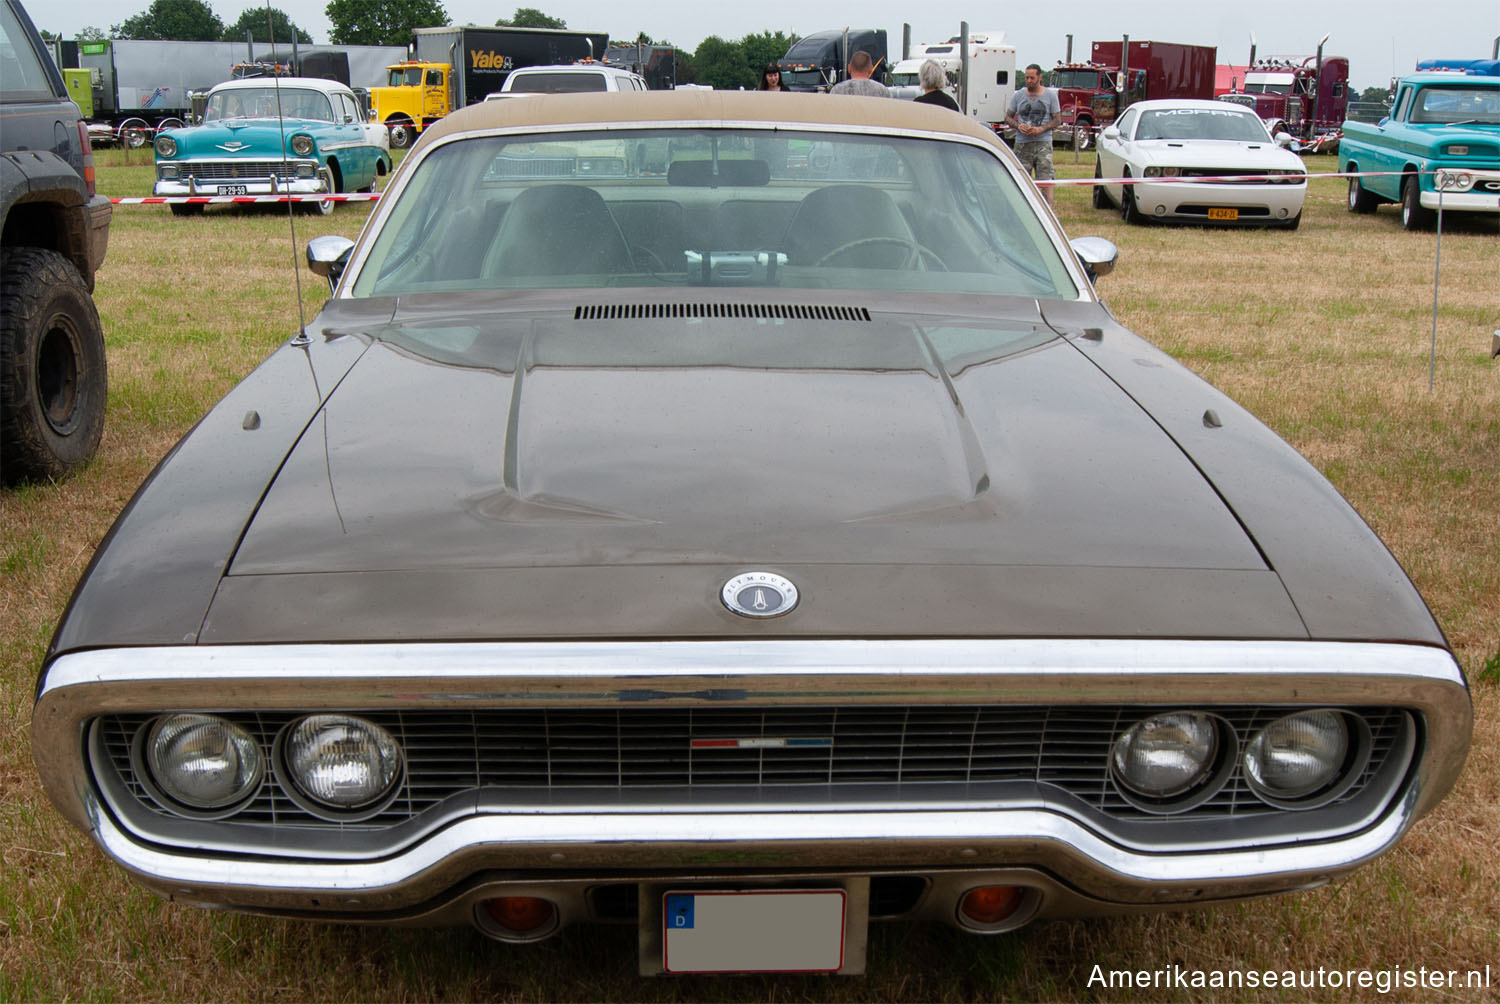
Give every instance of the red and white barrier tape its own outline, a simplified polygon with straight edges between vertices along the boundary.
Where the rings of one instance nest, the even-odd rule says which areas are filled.
[[[163,196],[111,198],[110,202],[115,205],[195,204],[202,205],[253,204],[345,202],[379,201],[380,193],[348,193],[336,194],[234,195],[194,196]]]

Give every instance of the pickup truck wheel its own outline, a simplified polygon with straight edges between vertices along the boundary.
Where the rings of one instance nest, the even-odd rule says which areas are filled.
[[[1350,213],[1367,214],[1375,212],[1379,203],[1378,198],[1364,189],[1358,177],[1349,177],[1348,182],[1347,207]]]
[[[1112,207],[1103,185],[1099,183],[1102,178],[1102,163],[1096,156],[1096,165],[1094,177],[1096,182],[1092,189],[1092,204],[1094,209],[1108,209]]]
[[[83,279],[71,262],[53,250],[17,247],[0,252],[0,440],[4,461],[0,476],[6,484],[28,479],[56,479],[75,471],[93,456],[101,439],[105,413],[107,378],[104,340],[98,314]]]
[[[394,149],[406,148],[411,144],[413,137],[413,128],[411,123],[399,122],[388,123],[390,146]]]
[[[1421,206],[1420,201],[1420,186],[1417,176],[1411,175],[1405,179],[1402,189],[1401,221],[1404,228],[1410,231],[1431,229],[1434,219],[1434,212]]]

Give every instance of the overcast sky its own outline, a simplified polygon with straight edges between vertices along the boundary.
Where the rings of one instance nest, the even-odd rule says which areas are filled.
[[[766,30],[801,34],[848,25],[852,10],[861,10],[855,26],[887,29],[892,59],[899,57],[903,23],[911,23],[913,42],[942,41],[958,33],[960,21],[967,19],[971,31],[1003,30],[1022,63],[1036,62],[1047,68],[1065,56],[1066,35],[1073,32],[1075,57],[1087,58],[1091,41],[1117,38],[1126,32],[1133,38],[1218,46],[1218,63],[1244,63],[1254,31],[1260,56],[1312,55],[1324,33],[1331,35],[1324,52],[1349,57],[1354,87],[1383,86],[1423,58],[1488,57],[1500,30],[1500,0],[1464,0],[1449,6],[1416,3],[1411,0],[1350,0],[1336,5],[1326,0],[1272,0],[1235,4],[1180,0],[1128,3],[1081,0],[1010,5],[939,0],[867,0],[862,5],[826,0],[768,0],[758,3],[710,3],[703,0],[646,0],[636,4],[607,0],[441,0],[453,23],[490,24],[521,6],[534,6],[576,28],[609,32],[613,40],[627,40],[641,31],[691,51],[708,34],[730,39]],[[86,25],[107,28],[148,7],[150,0],[67,0],[53,5],[31,0],[26,5],[38,26],[70,38]],[[327,0],[271,0],[321,44],[328,40]],[[226,24],[235,21],[250,4],[244,0],[208,0]]]

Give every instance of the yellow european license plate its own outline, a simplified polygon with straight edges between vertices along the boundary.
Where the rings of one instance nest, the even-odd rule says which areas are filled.
[[[1233,208],[1209,208],[1207,212],[1207,218],[1211,220],[1222,221],[1237,221],[1238,217],[1238,210]]]

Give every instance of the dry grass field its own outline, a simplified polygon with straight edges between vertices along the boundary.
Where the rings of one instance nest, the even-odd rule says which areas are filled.
[[[1012,935],[984,939],[926,926],[874,926],[868,976],[856,978],[639,979],[631,928],[576,928],[533,948],[495,945],[469,930],[388,930],[219,915],[164,902],[142,891],[52,811],[35,778],[28,733],[36,671],[71,588],[115,516],[150,469],[199,416],[297,327],[289,227],[285,215],[221,210],[177,220],[163,207],[119,207],[96,293],[110,352],[109,420],[99,459],[70,482],[4,491],[0,507],[0,1001],[53,1000],[1002,1000],[1377,1000],[1377,989],[1129,990],[1089,985],[1092,969],[1489,969],[1489,989],[1407,988],[1397,999],[1500,1000],[1500,549],[1500,362],[1488,360],[1489,333],[1500,326],[1500,241],[1494,225],[1448,223],[1442,241],[1434,391],[1427,391],[1433,319],[1435,236],[1402,232],[1391,207],[1370,218],[1346,213],[1339,180],[1316,181],[1298,233],[1123,226],[1115,215],[1091,209],[1086,186],[1059,191],[1058,210],[1071,235],[1100,234],[1119,244],[1122,264],[1100,287],[1122,321],[1246,405],[1321,468],[1379,532],[1416,581],[1452,642],[1475,691],[1476,741],[1456,791],[1394,851],[1333,886],[1312,892],[1180,914],[1036,925]],[[100,154],[100,188],[113,195],[145,194],[151,178],[145,154]],[[297,236],[358,232],[366,211],[354,204],[325,219],[298,217]],[[327,291],[304,270],[301,294],[311,317]],[[1092,162],[1058,151],[1064,176],[1091,176]],[[1327,157],[1311,159],[1313,171],[1335,169]]]

